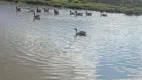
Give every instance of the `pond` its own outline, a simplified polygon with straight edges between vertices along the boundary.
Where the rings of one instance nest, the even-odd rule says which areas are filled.
[[[100,17],[100,12],[90,11],[87,12],[92,12],[92,16],[70,16],[69,13],[70,9],[63,8],[59,9],[60,15],[53,15],[53,9],[55,8],[50,8],[50,11],[47,13],[40,13],[41,20],[33,20],[33,13],[29,13],[25,8],[20,12],[16,12],[15,7],[17,5],[0,4],[0,79],[3,80],[141,80],[142,78],[142,35],[141,37],[142,29],[142,16],[127,16],[123,14],[106,13],[109,15],[106,17]],[[78,30],[82,30],[87,32],[87,36],[83,37],[79,36],[75,37],[75,32],[74,28],[77,28]],[[85,13],[85,10],[79,10],[77,11]]]

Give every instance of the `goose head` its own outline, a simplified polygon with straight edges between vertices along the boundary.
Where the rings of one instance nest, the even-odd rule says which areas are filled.
[[[75,28],[73,29],[76,30],[77,33],[77,28]]]

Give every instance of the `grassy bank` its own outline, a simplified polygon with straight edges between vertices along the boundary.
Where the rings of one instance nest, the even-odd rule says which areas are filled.
[[[14,2],[23,2],[29,4],[41,5],[45,5],[57,7],[65,7],[75,9],[88,9],[90,10],[101,11],[115,13],[124,13],[128,15],[141,15],[142,13],[142,8],[140,7],[125,6],[121,5],[119,6],[107,4],[101,3],[97,3],[93,2],[93,3],[81,0],[74,0],[70,2],[67,1],[69,0],[17,0]]]

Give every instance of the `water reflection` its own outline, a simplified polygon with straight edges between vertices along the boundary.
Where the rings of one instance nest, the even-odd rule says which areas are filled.
[[[69,9],[59,9],[61,15],[54,16],[52,9],[49,14],[40,13],[42,19],[33,21],[33,14],[26,11],[23,11],[19,13],[15,11],[15,5],[2,5],[1,3],[0,7],[1,13],[0,18],[1,16],[0,23],[0,57],[0,79],[5,80],[65,80],[111,80],[118,79],[127,80],[142,79],[142,54],[141,56],[142,48],[141,44],[142,42],[142,38],[140,34],[142,33],[141,23],[142,19],[141,17],[129,17],[122,14],[108,14],[108,17],[100,17],[99,12],[93,12],[93,16],[84,17],[86,16],[80,17],[69,16]],[[75,37],[75,33],[74,28],[78,28],[81,30],[87,31],[87,36],[83,37],[79,36]],[[85,12],[84,10],[80,10],[80,12]]]

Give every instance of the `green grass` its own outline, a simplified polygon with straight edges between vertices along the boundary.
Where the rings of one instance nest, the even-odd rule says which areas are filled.
[[[140,7],[133,7],[129,5],[127,6],[126,4],[125,6],[121,5],[120,6],[112,5],[101,3],[94,3],[86,2],[86,0],[73,0],[72,2],[68,2],[68,0],[19,0],[22,1],[31,1],[36,2],[37,1],[43,3],[48,3],[48,5],[53,6],[59,6],[64,7],[75,8],[84,9],[88,9],[100,11],[113,12],[118,12],[130,14],[138,14],[136,13],[141,14],[142,14],[142,8]]]

